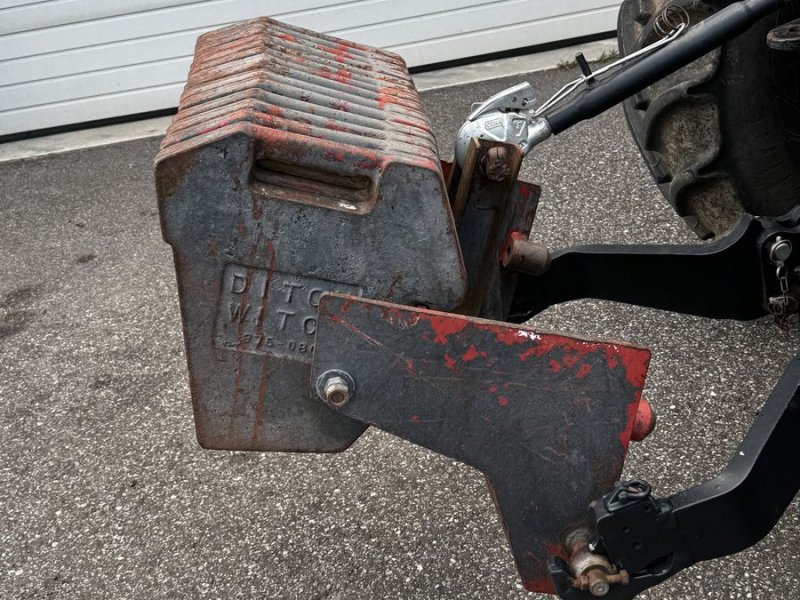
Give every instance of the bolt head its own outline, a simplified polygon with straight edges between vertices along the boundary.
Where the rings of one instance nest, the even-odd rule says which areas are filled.
[[[320,376],[317,383],[317,392],[321,399],[332,406],[338,408],[342,407],[350,401],[354,390],[354,383],[351,376],[343,371],[328,371]]]
[[[591,585],[590,592],[593,596],[598,597],[602,597],[607,595],[610,590],[610,586],[607,582],[603,581],[596,581]]]

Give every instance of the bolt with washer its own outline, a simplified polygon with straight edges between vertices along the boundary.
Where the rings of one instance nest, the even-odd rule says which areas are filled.
[[[335,370],[325,371],[318,379],[317,384],[317,392],[321,399],[332,406],[338,408],[342,407],[348,403],[352,397],[355,387],[353,379],[349,374],[343,371]]]

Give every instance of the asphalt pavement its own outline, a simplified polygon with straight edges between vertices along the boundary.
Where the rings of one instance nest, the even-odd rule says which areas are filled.
[[[0,567],[0,599],[306,599],[310,600],[409,599],[534,599],[521,586],[482,475],[472,469],[372,429],[346,453],[332,456],[250,454],[201,450],[195,440],[171,250],[161,239],[151,168],[160,140],[153,138],[0,164]],[[724,466],[798,346],[799,333],[781,331],[768,319],[747,323],[708,320],[596,301],[580,301],[546,311],[532,322],[543,329],[631,341],[654,351],[645,394],[659,415],[658,429],[646,442],[633,446],[624,475],[648,480],[662,496],[711,478]],[[545,187],[534,236],[554,247],[593,242],[693,243],[693,237],[660,197],[628,134],[618,109],[547,142],[525,162],[523,177]],[[764,542],[734,557],[697,565],[641,597],[652,600],[729,599],[795,599],[800,597],[800,534],[796,501]],[[451,141],[471,103],[525,78],[521,76],[422,93],[444,155],[451,155]],[[575,73],[556,69],[529,77],[544,98]]]

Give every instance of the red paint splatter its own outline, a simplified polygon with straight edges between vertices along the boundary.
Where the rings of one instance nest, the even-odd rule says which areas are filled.
[[[444,363],[447,368],[452,370],[455,366],[457,361],[446,353],[445,352],[444,359]]]
[[[337,82],[345,84],[349,84],[352,78],[352,73],[344,68],[340,68],[332,75]]]
[[[420,129],[426,132],[430,131],[423,125],[418,122],[413,121],[406,119],[396,117],[391,119],[394,123],[408,127],[411,127],[416,129]]]
[[[435,316],[431,315],[424,317],[428,320],[435,335],[434,342],[444,345],[447,343],[449,336],[462,332],[468,325],[468,321],[462,318],[442,316]]]
[[[549,368],[551,372],[555,373],[559,373],[561,370],[561,365],[555,360],[551,359],[548,364],[549,364]]]
[[[493,385],[489,387],[488,390],[490,393],[495,393],[498,391],[498,387],[495,385]]]
[[[498,327],[496,334],[496,340],[508,346],[518,345],[530,341],[528,337],[523,334],[521,335],[517,329],[510,329],[506,327]]]
[[[224,119],[210,126],[199,131],[196,135],[203,135],[211,132],[231,124],[232,119],[228,118],[229,119]]]
[[[340,43],[333,47],[322,44],[317,44],[317,49],[332,55],[337,62],[344,63],[353,58],[352,57],[349,51],[349,47],[344,44]]]
[[[518,355],[518,357],[522,362],[527,361],[531,357],[540,357],[547,353],[548,349],[546,346],[539,344],[535,344],[525,350]]]
[[[565,367],[570,368],[574,367],[576,365],[586,352],[587,351],[575,350],[571,351],[573,352],[566,352],[562,359],[562,361]]]
[[[499,396],[497,400],[499,405],[504,407],[509,405],[509,401],[508,397],[503,396]]]
[[[580,367],[577,374],[577,379],[583,379],[588,376],[592,369],[592,365],[588,363],[583,363]]]
[[[488,353],[484,352],[479,352],[474,345],[470,345],[467,351],[462,355],[462,361],[467,362],[471,362],[481,357],[486,358]]]

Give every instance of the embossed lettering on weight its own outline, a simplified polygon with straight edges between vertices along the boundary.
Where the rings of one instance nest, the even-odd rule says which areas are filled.
[[[362,290],[355,286],[292,274],[234,265],[228,265],[224,271],[217,314],[214,340],[215,346],[232,350],[276,355],[310,362],[313,348],[317,311],[322,294],[331,291],[361,296]]]

